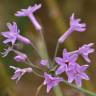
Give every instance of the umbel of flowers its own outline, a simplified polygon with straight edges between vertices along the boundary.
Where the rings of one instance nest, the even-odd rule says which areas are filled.
[[[22,69],[17,67],[11,66],[9,67],[12,68],[14,70],[14,74],[11,79],[16,81],[17,84],[18,82],[25,73],[29,73],[32,72],[36,75],[40,77],[44,78],[44,80],[43,85],[47,85],[47,93],[55,86],[59,84],[59,83],[64,81],[65,80],[63,77],[59,77],[61,76],[60,74],[64,73],[66,74],[68,79],[66,81],[69,83],[73,83],[71,82],[75,81],[77,87],[81,87],[82,85],[82,79],[87,80],[89,80],[90,79],[86,73],[85,72],[88,68],[90,65],[91,61],[89,57],[89,54],[94,52],[94,49],[91,47],[95,44],[93,43],[85,44],[78,48],[78,49],[71,52],[68,52],[66,48],[64,48],[62,53],[62,57],[55,56],[54,60],[55,64],[49,64],[50,59],[41,57],[41,60],[39,64],[48,68],[48,69],[49,70],[45,71],[41,68],[32,63],[28,57],[27,54],[23,53],[19,51],[15,47],[17,39],[18,41],[23,43],[27,45],[32,45],[36,52],[38,50],[31,41],[27,38],[21,35],[20,36],[20,31],[15,21],[11,23],[7,23],[8,30],[5,32],[1,32],[0,34],[6,39],[2,42],[6,45],[7,43],[8,47],[7,49],[4,49],[5,51],[1,53],[4,56],[2,57],[6,57],[11,51],[15,53],[16,55],[14,58],[15,61],[19,62],[23,62],[29,64],[29,66],[28,68],[24,68]],[[67,31],[59,38],[57,43],[60,44],[64,43],[65,39],[67,39],[70,35],[71,34],[75,31],[80,32],[84,32],[86,29],[86,24],[84,23],[80,23],[81,19],[75,19],[75,14],[73,13],[70,17],[70,25]],[[33,13],[40,9],[41,8],[41,4],[35,4],[34,6],[30,6],[26,9],[21,9],[21,11],[17,11],[14,16],[21,17],[25,16],[29,18],[29,19],[32,23],[36,30],[37,31],[42,33],[42,28],[40,24],[38,22]],[[79,56],[82,56],[86,62],[87,64],[80,66],[82,65],[78,64],[77,60]],[[41,75],[41,74],[34,71],[34,68],[36,68],[42,71],[43,70],[44,75]],[[54,74],[50,72],[53,71],[54,71]],[[10,44],[11,42],[11,46]],[[55,66],[52,66],[53,65]]]

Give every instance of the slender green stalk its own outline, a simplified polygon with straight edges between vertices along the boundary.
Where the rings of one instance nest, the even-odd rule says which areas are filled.
[[[33,68],[32,71],[32,72],[39,77],[44,78],[44,77],[45,76],[41,75],[35,71],[34,70]]]
[[[40,58],[42,58],[42,57],[39,52],[37,48],[35,47],[33,43],[29,44],[32,46],[37,53]]]
[[[49,57],[47,48],[44,36],[42,31],[41,29],[40,34],[41,38],[43,42],[44,47],[46,55],[45,59],[46,57],[49,61]]]
[[[53,87],[55,88],[53,89],[56,96],[64,96],[62,93],[62,92],[59,86],[55,86],[57,87]]]
[[[29,58],[27,58],[27,62],[24,62],[29,65],[42,71],[43,70],[39,67],[35,65],[31,62]]]
[[[96,96],[96,93],[91,92],[83,88],[80,88],[74,85],[69,83],[65,80],[64,81],[63,80],[64,84],[68,85],[73,88],[87,95],[92,96]]]
[[[27,64],[33,67],[37,68],[42,71],[42,69],[37,66],[36,66],[31,62],[29,58],[27,58],[27,61],[29,62],[24,62]],[[32,72],[36,75],[42,78],[43,78],[45,77],[35,71],[34,70],[32,67]]]
[[[39,69],[40,71],[41,69],[37,66],[36,66],[28,59],[26,60],[29,62],[24,62],[27,64],[31,66]],[[33,68],[32,67],[32,72],[36,75],[42,78],[43,78],[45,77],[39,74],[40,73],[35,72]]]
[[[53,63],[58,52],[59,46],[59,42],[57,42],[55,52],[53,59]]]
[[[36,95],[37,96],[38,96],[41,89],[44,85],[42,82],[41,85],[37,88]]]

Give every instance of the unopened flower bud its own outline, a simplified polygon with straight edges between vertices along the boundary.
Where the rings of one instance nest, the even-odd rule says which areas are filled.
[[[48,60],[46,59],[42,59],[40,62],[40,64],[44,66],[48,64]]]
[[[19,62],[23,62],[27,59],[27,55],[23,54],[18,54],[20,55],[17,55],[14,57],[15,61]]]

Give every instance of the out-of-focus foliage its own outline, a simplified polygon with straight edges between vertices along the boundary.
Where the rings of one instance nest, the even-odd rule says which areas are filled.
[[[96,41],[96,0],[0,0],[0,32],[5,31],[7,30],[6,23],[9,22],[16,21],[21,31],[21,35],[22,34],[27,37],[35,43],[39,45],[37,46],[40,47],[42,45],[39,37],[31,23],[26,17],[18,18],[14,16],[14,13],[19,10],[23,8],[27,8],[30,5],[32,5],[36,3],[40,3],[42,4],[42,8],[37,12],[35,14],[38,19],[38,20],[42,26],[44,31],[44,35],[47,43],[48,51],[51,58],[53,57],[54,52],[56,44],[58,38],[69,26],[69,18],[73,12],[75,13],[77,17],[79,17],[87,24],[87,28],[86,32],[85,32],[78,34],[74,32],[65,42],[64,45],[61,45],[59,50],[58,55],[61,55],[62,50],[65,46],[66,47],[70,50],[74,50],[85,43],[89,43],[91,42],[95,43]],[[26,65],[22,63],[16,63],[13,59],[14,54],[12,53],[11,53],[5,58],[0,57],[0,96],[35,96],[36,91],[38,86],[42,83],[43,80],[41,78],[37,77],[33,74],[29,74],[23,77],[20,82],[16,86],[15,82],[10,80],[10,78],[13,72],[9,69],[9,65],[11,65],[25,67]],[[83,82],[83,87],[91,91],[96,92],[96,66],[96,55],[94,52],[94,54],[89,57],[91,57],[93,62],[89,69],[88,74],[90,77],[90,81],[87,81]],[[29,57],[33,62],[37,64],[39,59],[35,52],[34,51],[30,46],[25,46],[21,44],[20,45],[20,50],[21,50],[29,55]],[[63,94],[66,94],[63,96],[84,96],[83,94],[76,91],[62,84],[62,86],[61,84]],[[38,96],[45,96],[46,92],[45,87],[43,87],[40,92],[40,95]],[[2,39],[0,35],[0,51],[3,50],[4,46],[2,43]],[[52,92],[47,96],[54,96],[53,92]],[[80,59],[80,62],[85,63],[84,61]],[[94,49],[96,46],[95,44]]]

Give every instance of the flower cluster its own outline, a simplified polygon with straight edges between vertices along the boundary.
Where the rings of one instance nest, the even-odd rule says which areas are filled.
[[[11,51],[15,53],[16,55],[14,58],[15,61],[19,62],[23,62],[29,65],[31,67],[21,69],[21,68],[16,67],[12,66],[9,67],[15,70],[14,74],[11,79],[16,81],[17,84],[18,82],[25,73],[29,73],[32,72],[36,75],[40,77],[43,77],[44,80],[43,85],[47,85],[47,93],[54,87],[59,84],[59,83],[64,81],[65,79],[62,77],[60,77],[62,73],[65,73],[67,75],[68,79],[69,80],[66,80],[68,83],[72,83],[74,80],[78,87],[81,87],[82,85],[82,79],[89,80],[89,78],[87,74],[85,72],[90,65],[91,61],[89,57],[89,54],[94,52],[94,49],[91,47],[95,44],[93,43],[85,44],[76,50],[71,52],[68,52],[66,48],[63,49],[63,55],[62,57],[58,57],[55,55],[53,62],[52,62],[50,58],[47,58],[41,57],[40,65],[43,65],[40,67],[46,67],[47,69],[47,71],[43,70],[44,69],[39,67],[41,66],[36,66],[36,65],[32,63],[26,54],[19,51],[17,51],[19,50],[13,47],[15,47],[17,43],[16,41],[22,42],[23,44],[30,45],[34,48],[37,48],[31,45],[33,45],[33,44],[29,39],[21,35],[20,36],[20,31],[18,27],[17,26],[16,22],[11,22],[13,23],[7,23],[8,31],[0,33],[2,36],[6,38],[3,42],[6,46],[7,43],[8,47],[7,49],[3,49],[6,51],[0,53],[4,56],[2,57],[6,57],[9,53]],[[21,11],[17,11],[14,15],[18,17],[27,16],[32,23],[36,30],[37,31],[41,32],[42,35],[42,28],[40,24],[38,22],[33,13],[41,8],[41,4],[35,4],[34,6],[30,6],[26,9],[21,9]],[[70,18],[70,26],[66,32],[59,38],[57,43],[63,43],[68,37],[71,33],[75,31],[82,32],[86,30],[86,24],[84,23],[80,23],[81,20],[79,19],[75,19],[75,17],[74,12]],[[81,57],[88,63],[84,65],[77,64],[77,60],[79,56],[83,56]],[[39,69],[39,70],[43,71],[44,74],[42,75],[39,73],[35,72],[35,68]],[[37,51],[38,51],[38,49],[34,50]],[[54,63],[56,64],[53,64]]]

